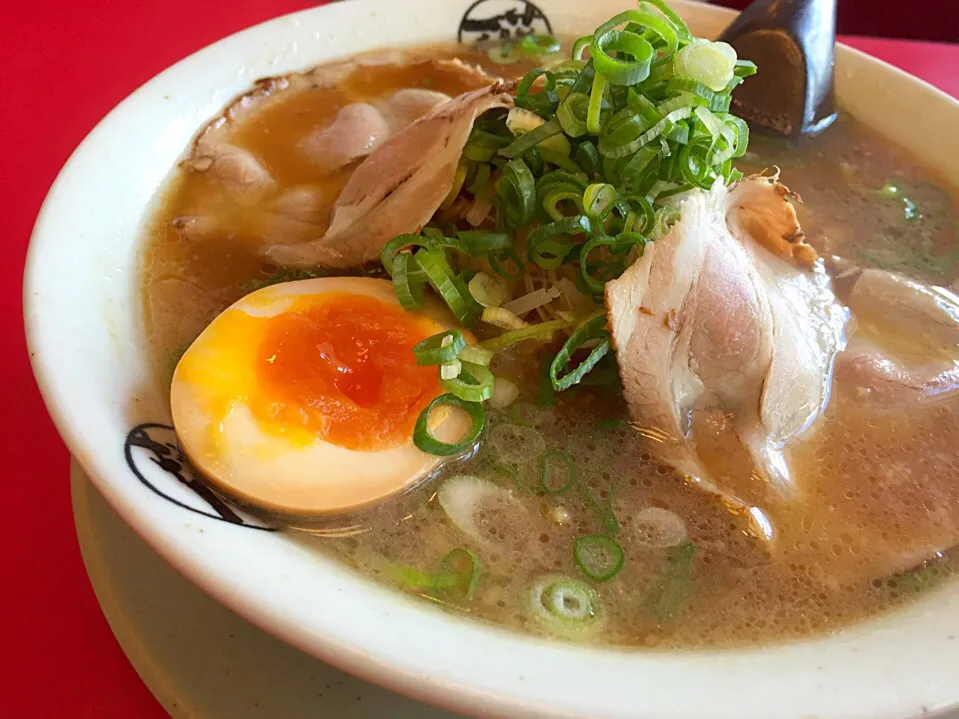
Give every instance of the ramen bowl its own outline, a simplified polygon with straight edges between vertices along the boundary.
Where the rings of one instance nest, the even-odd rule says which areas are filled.
[[[513,717],[673,718],[708,717],[745,719],[870,717],[888,719],[926,715],[959,705],[959,584],[948,585],[903,609],[823,637],[734,650],[645,651],[584,646],[526,636],[449,613],[376,584],[222,501],[194,479],[175,439],[165,397],[151,387],[151,373],[140,338],[139,269],[143,223],[162,184],[200,126],[260,77],[285,73],[369,49],[456,41],[471,42],[491,24],[507,34],[528,29],[579,36],[624,8],[624,0],[542,0],[538,6],[522,0],[409,0],[402,2],[353,0],[282,17],[231,36],[177,63],[128,97],[89,134],[64,167],[44,203],[32,237],[25,274],[24,303],[30,356],[46,405],[70,451],[117,512],[167,561],[216,599],[264,629],[317,658],[406,695],[469,715]],[[959,104],[931,86],[849,48],[837,48],[836,92],[842,109],[905,148],[948,183],[959,187]],[[697,34],[715,38],[731,20],[732,12],[679,0],[675,5]]]

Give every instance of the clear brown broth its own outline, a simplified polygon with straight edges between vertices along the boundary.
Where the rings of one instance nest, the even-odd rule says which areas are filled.
[[[879,415],[837,392],[818,430],[792,447],[789,461],[807,489],[804,501],[770,510],[782,534],[774,556],[752,539],[744,523],[654,459],[646,441],[625,424],[621,397],[578,388],[559,396],[555,406],[536,408],[536,376],[527,369],[539,363],[524,355],[498,357],[496,371],[527,388],[519,400],[550,448],[568,450],[598,500],[611,499],[623,528],[619,539],[628,557],[622,573],[595,588],[606,616],[604,630],[588,640],[611,644],[674,647],[729,646],[779,640],[834,630],[896,607],[957,571],[955,559],[940,560],[931,571],[897,577],[889,568],[897,558],[908,564],[918,537],[936,537],[959,523],[959,409],[954,404]],[[779,165],[785,183],[804,198],[798,212],[811,241],[821,253],[889,267],[929,281],[948,285],[957,279],[951,259],[943,260],[956,244],[956,220],[948,194],[902,151],[847,117],[822,136],[799,147],[755,136],[744,170]],[[143,309],[146,342],[159,384],[168,386],[175,348],[192,340],[220,312],[276,270],[258,259],[254,206],[225,221],[222,232],[199,243],[183,241],[173,226],[175,219],[223,207],[219,189],[201,174],[176,170],[147,228],[142,267]],[[512,487],[539,525],[507,539],[497,552],[475,547],[486,569],[475,601],[452,607],[498,624],[540,632],[525,609],[525,590],[530,578],[547,572],[578,576],[570,548],[577,536],[602,530],[589,506],[570,494],[555,497],[535,492],[538,464],[517,465],[513,477],[495,467],[484,449],[465,470]],[[335,89],[311,91],[271,105],[234,129],[229,141],[254,152],[278,179],[280,188],[312,184],[333,199],[348,177],[348,170],[321,177],[294,151],[299,138],[330,122],[342,105],[408,87],[428,86],[454,95],[463,90],[445,77],[404,68],[361,68]],[[381,522],[359,537],[307,539],[309,544],[384,582],[386,567],[401,563],[431,570],[450,549],[466,543],[433,500],[401,522]],[[664,550],[645,547],[637,539],[629,517],[646,506],[665,507],[683,517],[696,550],[682,613],[665,623],[652,617],[644,598],[656,589],[669,560]],[[927,217],[905,221],[903,199],[884,197],[879,191],[888,177],[906,182],[909,198]],[[570,517],[562,526],[548,520],[550,512],[561,505]],[[937,261],[917,262],[903,247],[917,249]],[[717,451],[732,473],[744,464]],[[433,47],[420,53],[449,56],[454,49]],[[516,421],[505,412],[493,416],[492,425]]]

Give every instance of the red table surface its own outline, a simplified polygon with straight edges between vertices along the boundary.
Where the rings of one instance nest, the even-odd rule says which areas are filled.
[[[178,0],[130,2],[107,0],[34,0],[28,3],[4,3],[0,25],[4,30],[0,48],[3,118],[0,129],[1,217],[5,218],[0,278],[3,318],[0,337],[3,449],[6,465],[2,496],[6,516],[0,531],[0,608],[5,666],[0,688],[0,716],[15,718],[157,718],[165,716],[123,655],[101,613],[86,576],[77,545],[68,488],[68,455],[45,411],[29,367],[21,320],[21,274],[30,231],[46,191],[72,150],[105,113],[131,91],[170,64],[221,37],[274,16],[318,4],[301,0]],[[959,97],[959,45],[848,38],[849,43],[878,55]]]

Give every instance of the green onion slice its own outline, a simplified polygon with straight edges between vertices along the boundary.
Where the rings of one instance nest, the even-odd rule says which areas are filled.
[[[393,267],[393,260],[396,254],[406,248],[412,248],[416,247],[429,248],[433,246],[432,241],[428,238],[415,234],[401,234],[387,242],[382,249],[380,255],[381,262],[383,266],[392,277]]]
[[[545,453],[542,458],[541,483],[543,490],[550,494],[562,494],[572,486],[574,477],[574,464],[571,456],[567,451],[551,450]]]
[[[616,199],[617,194],[615,186],[607,183],[594,183],[586,188],[582,202],[584,211],[591,220],[597,220],[601,218],[608,208],[611,208]]]
[[[416,252],[414,258],[427,277],[430,283],[441,296],[455,316],[463,324],[469,326],[475,322],[475,315],[467,300],[468,293],[461,289],[454,280],[453,274],[444,253],[440,247],[433,249],[423,249]]]
[[[540,578],[530,588],[530,605],[533,612],[537,617],[545,622],[569,628],[578,628],[587,626],[597,619],[597,598],[592,589],[581,581],[555,575]]]
[[[455,578],[456,583],[446,589],[445,594],[455,601],[468,601],[473,599],[482,573],[482,567],[477,555],[467,548],[455,548],[446,555],[441,561],[439,569],[439,576]]]
[[[414,444],[422,451],[437,456],[453,456],[461,454],[475,445],[486,426],[486,411],[481,403],[463,400],[450,393],[441,395],[433,399],[430,403],[420,414],[415,425],[413,436]],[[472,421],[471,427],[464,438],[454,443],[448,443],[438,440],[432,433],[429,426],[429,419],[433,411],[440,406],[447,406],[457,408],[465,411]]]
[[[450,379],[440,379],[441,384],[449,393],[466,402],[479,403],[488,399],[492,396],[494,377],[488,368],[482,365],[461,360],[461,370],[458,376]]]
[[[521,329],[506,332],[496,337],[481,342],[480,346],[485,349],[497,352],[518,342],[530,339],[549,340],[555,332],[570,326],[568,321],[560,319],[533,324]]]
[[[425,275],[415,264],[412,260],[412,255],[407,252],[395,253],[392,259],[392,279],[394,292],[402,307],[407,310],[414,310],[422,308],[424,304],[424,295]],[[416,267],[415,271],[411,271],[411,266]]]
[[[604,535],[587,535],[576,540],[573,547],[574,558],[581,571],[590,579],[596,582],[606,582],[619,573],[624,565],[625,555],[621,546],[614,540]]]
[[[450,362],[457,359],[460,353],[466,347],[466,342],[462,332],[457,329],[452,329],[434,335],[423,340],[414,345],[413,350],[418,365],[424,366],[437,365]]]
[[[527,224],[533,219],[535,208],[536,183],[527,165],[520,159],[513,159],[505,166],[499,185],[499,191],[502,202],[502,207],[507,223],[514,228],[522,227]]]
[[[499,152],[504,156],[511,159],[519,157],[528,150],[539,145],[544,141],[552,137],[563,134],[563,128],[558,119],[554,118],[534,129],[519,135],[510,145]]]
[[[624,86],[635,85],[646,79],[649,75],[654,52],[651,44],[641,36],[632,32],[617,30],[611,28],[628,20],[628,16],[636,11],[628,11],[617,16],[597,30],[590,45],[590,52],[597,75],[601,75],[610,84]]]
[[[461,248],[472,257],[479,257],[495,250],[502,250],[512,247],[512,241],[507,233],[480,231],[461,231],[456,234]]]
[[[476,345],[468,345],[459,352],[459,359],[466,362],[488,367],[495,353]]]
[[[587,131],[594,135],[599,135],[601,131],[601,112],[603,100],[606,93],[607,83],[606,76],[596,71],[593,81],[587,116]]]
[[[608,353],[611,348],[610,336],[606,326],[607,321],[605,315],[601,314],[585,323],[572,334],[554,358],[550,367],[550,375],[554,388],[558,391],[563,391],[580,382],[587,373]],[[595,339],[601,340],[599,344],[591,350],[587,358],[572,370],[568,370],[568,366],[573,354],[584,344]]]
[[[590,99],[586,93],[571,92],[557,108],[557,118],[568,137],[577,138],[587,133],[587,121]]]
[[[578,235],[588,233],[591,228],[588,218],[582,215],[578,215],[540,226],[527,237],[527,258],[535,264],[545,269],[556,269],[564,263],[573,246],[573,242],[569,239],[569,235]]]

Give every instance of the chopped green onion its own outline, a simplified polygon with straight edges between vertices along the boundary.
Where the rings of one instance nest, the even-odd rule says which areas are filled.
[[[465,347],[466,342],[462,332],[457,329],[451,329],[426,338],[414,345],[413,350],[418,365],[424,366],[437,365],[454,361]]]
[[[592,175],[597,169],[600,163],[600,157],[595,145],[590,141],[585,141],[579,145],[576,151],[576,162],[587,174]]]
[[[495,250],[504,250],[512,247],[512,241],[507,233],[480,231],[461,231],[456,234],[460,244],[460,248],[472,257],[479,257]]]
[[[416,271],[411,271],[411,265],[415,266],[412,254],[407,252],[401,252],[394,255],[392,259],[392,279],[394,292],[402,307],[407,310],[413,310],[422,308],[424,304],[424,294],[425,274],[416,266]]]
[[[437,456],[453,456],[461,454],[474,445],[481,435],[486,425],[486,413],[481,403],[463,400],[453,394],[449,393],[437,397],[420,413],[415,426],[413,436],[414,444],[422,451]],[[433,411],[440,406],[448,406],[464,410],[471,419],[471,427],[466,436],[457,442],[453,443],[448,443],[438,440],[432,433],[429,426],[429,419]]]
[[[589,220],[584,216],[579,215],[540,226],[527,237],[527,258],[535,264],[545,269],[556,269],[565,262],[567,256],[574,246],[568,235],[586,234],[590,229]]]
[[[587,121],[590,99],[587,94],[571,92],[559,106],[557,110],[557,118],[566,134],[575,139],[587,133]]]
[[[574,477],[574,464],[571,456],[567,451],[551,450],[543,454],[541,476],[541,485],[543,490],[551,494],[560,494],[566,491],[572,486]]]
[[[456,601],[468,601],[473,599],[482,573],[482,566],[477,556],[471,550],[464,548],[454,548],[441,561],[439,570],[440,576],[455,577],[457,581],[454,585],[447,588],[447,593]]]
[[[583,284],[591,293],[598,294],[603,293],[605,282],[597,280],[591,275],[588,257],[591,252],[601,246],[607,246],[615,254],[626,252],[635,247],[642,249],[645,245],[645,238],[639,233],[630,232],[621,234],[615,238],[601,235],[595,236],[582,245],[580,252],[580,274]],[[622,264],[616,278],[627,268]]]
[[[411,248],[415,247],[428,248],[432,247],[432,241],[429,239],[420,235],[412,234],[402,234],[388,241],[381,250],[380,257],[383,266],[392,276],[393,268],[393,260],[395,255],[405,248]]]
[[[385,573],[393,579],[411,589],[424,591],[432,595],[455,601],[469,601],[474,597],[481,573],[481,564],[474,553],[464,548],[457,548],[448,553],[441,561],[438,572],[432,574],[416,568],[401,565],[388,567]]]
[[[468,286],[469,292],[477,302],[485,308],[498,307],[506,301],[507,297],[507,290],[501,282],[480,271],[469,281]]]
[[[480,343],[481,348],[497,352],[518,342],[530,339],[549,340],[555,332],[570,326],[568,321],[560,319],[530,325],[524,328],[507,332],[497,337],[486,340]]]
[[[448,380],[458,377],[462,370],[462,365],[459,359],[440,364],[440,376],[441,380]]]
[[[457,376],[449,379],[441,378],[441,385],[450,393],[463,401],[479,403],[489,399],[492,395],[494,380],[492,373],[484,366],[467,362],[461,360],[461,369]]]
[[[441,296],[455,316],[463,324],[469,326],[475,322],[475,318],[464,294],[454,281],[451,269],[442,250],[438,248],[430,250],[423,249],[416,252],[414,258],[427,277],[430,283]]]
[[[587,116],[587,131],[594,135],[599,135],[601,130],[601,110],[607,86],[607,81],[605,76],[597,72],[594,76]]]
[[[696,39],[676,53],[673,64],[676,75],[690,78],[703,84],[715,91],[723,91],[734,76],[737,61],[736,52],[728,43]]]
[[[573,333],[553,359],[550,369],[550,375],[554,388],[558,391],[563,391],[580,382],[583,378],[611,348],[609,333],[606,327],[606,315],[601,314],[585,323]],[[587,358],[571,371],[567,369],[573,353],[584,344],[595,339],[601,340],[599,344],[591,350]]]
[[[536,183],[527,165],[520,159],[515,159],[507,163],[503,171],[499,185],[499,193],[502,200],[502,207],[507,223],[514,228],[522,227],[533,219],[535,208]]]
[[[634,85],[643,81],[649,76],[651,62],[654,55],[654,50],[648,40],[633,32],[613,29],[618,25],[633,21],[632,17],[641,16],[645,19],[653,17],[639,11],[627,11],[618,15],[597,29],[590,44],[590,53],[597,75],[601,75],[612,85]],[[676,36],[673,30],[674,41]]]
[[[597,220],[610,207],[611,207],[616,199],[616,189],[613,185],[605,183],[594,183],[586,188],[583,198],[583,208],[588,217],[592,220]]]
[[[573,160],[568,157],[568,152],[563,154],[547,149],[541,149],[540,154],[544,162],[551,164],[572,174],[579,172],[579,167]]]
[[[536,617],[547,624],[568,629],[583,629],[594,623],[598,617],[596,595],[590,587],[579,581],[560,576],[547,576],[539,579],[531,586],[529,595],[530,607]]]
[[[574,487],[579,495],[596,516],[605,529],[607,535],[617,535],[621,532],[621,527],[611,507],[611,496],[607,501],[605,506],[596,499],[588,485],[581,481],[574,481]]]
[[[614,540],[604,535],[587,535],[576,540],[574,544],[574,558],[581,571],[590,579],[597,582],[606,582],[620,572],[624,564],[625,555],[621,546]]]
[[[492,351],[483,348],[477,345],[468,345],[459,352],[459,359],[468,362],[488,367],[494,355]]]
[[[561,153],[564,146],[568,155],[569,144],[563,133],[563,129],[559,121],[555,118],[547,123],[532,113],[528,113],[543,123],[535,128],[518,135],[514,141],[500,152],[504,156],[511,159],[520,157],[523,153],[532,148],[538,146],[541,151],[550,147],[549,142],[551,138],[560,138],[563,143],[553,143],[553,149]],[[530,112],[518,108],[523,112]],[[511,112],[517,111],[515,107]]]
[[[680,40],[687,41],[691,40],[692,38],[689,28],[679,15],[663,0],[645,0],[651,5],[661,12],[673,25]]]
[[[502,308],[496,307],[487,307],[483,310],[481,318],[483,322],[507,330],[518,330],[526,327],[527,323],[515,314]]]

